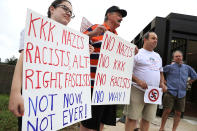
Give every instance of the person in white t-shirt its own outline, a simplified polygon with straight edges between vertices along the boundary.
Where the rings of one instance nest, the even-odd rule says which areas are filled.
[[[135,128],[137,127],[137,121],[140,119],[140,130],[144,131],[148,131],[149,127],[149,123],[155,118],[157,106],[156,104],[150,104],[144,103],[144,94],[146,89],[150,86],[159,87],[163,88],[163,92],[164,91],[168,90],[164,83],[163,71],[162,66],[162,60],[159,54],[153,51],[156,48],[157,44],[157,37],[156,33],[152,32],[147,32],[144,36],[144,43],[143,48],[139,49],[139,51],[137,55],[135,55],[134,60],[134,64],[132,80],[133,80],[131,91],[130,104],[125,106],[123,113],[126,116],[125,131],[129,131],[138,130],[139,128]]]

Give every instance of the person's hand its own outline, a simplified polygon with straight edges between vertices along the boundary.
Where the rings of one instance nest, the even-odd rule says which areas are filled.
[[[10,94],[9,105],[8,109],[9,107],[9,109],[15,116],[20,117],[24,115],[24,100],[21,94],[19,93],[20,94],[16,94],[16,92],[12,93]]]
[[[137,85],[144,89],[148,89],[148,86],[145,81],[139,80],[137,81]]]
[[[163,92],[167,92],[167,86],[163,83],[161,83],[160,85],[160,89],[161,87]]]
[[[89,52],[91,55],[94,51],[94,47],[93,46],[89,44]]]
[[[137,46],[135,48],[135,56],[137,54],[139,50]]]
[[[195,80],[193,80],[189,80],[187,81],[191,86],[194,81]]]
[[[93,31],[92,30],[93,36],[98,36],[105,32],[106,30],[106,29],[103,25],[98,25]]]

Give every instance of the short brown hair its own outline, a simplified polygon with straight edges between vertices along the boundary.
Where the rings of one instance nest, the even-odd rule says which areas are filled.
[[[144,39],[148,39],[149,38],[149,34],[151,33],[155,33],[156,34],[155,32],[151,31],[152,32],[146,32],[143,37]]]

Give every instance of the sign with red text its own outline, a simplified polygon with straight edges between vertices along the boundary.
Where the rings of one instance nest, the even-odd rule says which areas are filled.
[[[134,58],[135,45],[131,43],[126,41],[114,34],[108,31],[104,34],[101,47],[100,54],[98,62],[96,74],[94,83],[94,87],[92,99],[92,104],[95,105],[118,104],[129,104],[130,98],[130,94],[132,79],[133,64]]]
[[[22,92],[24,99],[25,112],[23,117],[22,126],[23,131],[57,130],[83,120],[91,118],[91,100],[90,77],[89,43],[89,38],[85,35],[57,22],[53,20],[38,14],[28,9],[27,14],[25,31],[24,46],[23,76],[23,85]]]
[[[80,32],[85,32],[88,28],[92,26],[93,24],[90,22],[84,17],[82,19],[80,30]]]
[[[162,94],[162,88],[155,87],[149,86],[148,89],[145,90],[144,98],[144,102],[146,103],[157,104],[162,104],[162,96],[163,92]]]

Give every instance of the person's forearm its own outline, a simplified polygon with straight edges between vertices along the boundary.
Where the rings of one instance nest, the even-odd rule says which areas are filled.
[[[164,72],[160,72],[160,85],[165,83],[165,79],[163,73]]]
[[[95,36],[97,35],[93,32],[95,31],[90,31],[92,32],[88,32],[86,35],[90,36],[88,37],[91,38]]]
[[[96,36],[100,35],[106,31],[106,28],[102,25],[98,25],[94,30],[87,33],[85,34],[87,35],[91,38],[95,36]]]
[[[17,62],[14,73],[12,83],[10,95],[9,104],[8,108],[15,116],[19,117],[23,116],[24,112],[24,100],[21,93],[22,83],[23,66],[23,50],[20,56],[18,61]]]
[[[148,87],[145,81],[143,80],[138,79],[136,76],[132,75],[132,81],[136,83],[137,83],[137,85],[144,89],[147,89]]]
[[[165,85],[165,81],[166,82],[164,77],[163,72],[160,72],[160,85],[159,85],[161,89],[162,87],[162,91],[165,92],[167,91],[167,86]]]
[[[17,62],[14,73],[11,87],[11,93],[21,93],[22,83],[22,79],[23,65],[23,51],[22,51],[18,61]]]
[[[132,81],[136,83],[140,82],[139,81],[139,80],[136,76],[132,75]]]

